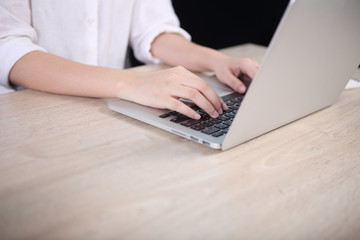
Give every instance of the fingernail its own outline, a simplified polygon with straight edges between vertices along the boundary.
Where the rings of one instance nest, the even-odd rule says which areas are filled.
[[[246,90],[245,86],[241,86],[239,89],[240,94],[241,93],[244,93]]]
[[[228,106],[224,103],[223,102],[222,107],[225,111],[228,110]]]
[[[220,115],[224,113],[223,112],[222,108],[220,108],[217,110]]]
[[[200,114],[196,113],[196,115],[195,113],[193,118],[197,120],[199,120],[201,118]]]
[[[219,113],[215,110],[212,115],[213,118],[217,118],[219,115]]]

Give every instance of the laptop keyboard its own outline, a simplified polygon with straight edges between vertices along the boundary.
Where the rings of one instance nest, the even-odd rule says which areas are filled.
[[[163,114],[158,117],[163,118],[169,118],[170,121],[192,129],[206,134],[215,137],[219,137],[223,135],[227,134],[229,128],[239,108],[244,96],[237,93],[233,93],[222,97],[224,101],[227,105],[229,109],[222,114],[217,118],[213,118],[209,116],[206,112],[195,105],[192,108],[201,115],[201,119],[198,120],[192,119],[180,113],[173,111]]]

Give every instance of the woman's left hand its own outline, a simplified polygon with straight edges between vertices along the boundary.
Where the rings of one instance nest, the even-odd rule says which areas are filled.
[[[218,79],[222,82],[226,84],[236,91],[240,93],[245,93],[247,88],[246,85],[248,85],[254,77],[259,67],[259,62],[246,58],[239,58],[223,55],[221,60],[217,61],[216,67],[215,67],[214,71]]]

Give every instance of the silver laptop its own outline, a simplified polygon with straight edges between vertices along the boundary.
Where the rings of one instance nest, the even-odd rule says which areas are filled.
[[[286,10],[261,63],[260,67],[245,96],[233,93],[225,86],[208,77],[204,77],[226,101],[230,109],[216,119],[209,118],[199,110],[204,122],[197,122],[175,112],[147,107],[123,100],[117,99],[108,99],[108,107],[115,111],[163,129],[212,148],[226,150],[326,107],[336,102],[360,61],[360,0],[291,0]]]

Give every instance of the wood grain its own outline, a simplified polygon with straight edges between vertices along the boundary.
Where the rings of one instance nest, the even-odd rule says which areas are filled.
[[[240,239],[360,239],[360,89],[345,90],[337,103],[332,106],[225,152],[213,150],[108,110],[105,101],[97,99],[63,96],[28,90],[0,95],[0,239]],[[253,45],[247,45],[238,54],[243,56],[255,49],[264,51]]]

